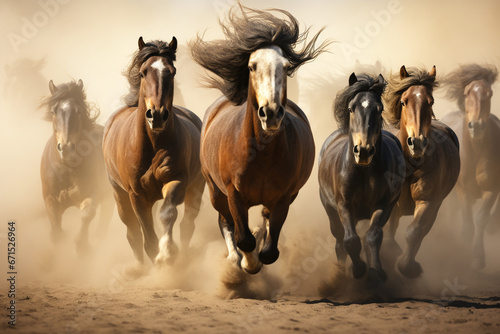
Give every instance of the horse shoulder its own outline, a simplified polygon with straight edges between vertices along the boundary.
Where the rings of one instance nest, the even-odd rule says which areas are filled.
[[[226,110],[227,107],[232,105],[232,103],[224,96],[222,96],[219,98],[208,107],[205,113],[204,119],[203,122],[203,128],[206,129],[210,126],[213,121],[220,112]]]
[[[310,126],[308,119],[304,112],[302,110],[297,104],[290,100],[287,100],[286,110],[290,112],[300,119],[309,126]]]

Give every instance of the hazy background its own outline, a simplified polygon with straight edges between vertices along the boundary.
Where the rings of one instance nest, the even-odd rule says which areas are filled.
[[[80,224],[77,209],[71,209],[63,218],[63,227],[68,233],[68,243],[55,250],[49,240],[49,222],[45,214],[40,185],[39,164],[44,145],[51,133],[51,124],[40,119],[42,112],[35,108],[39,99],[48,93],[48,82],[51,78],[57,84],[76,79],[83,79],[89,101],[97,104],[102,112],[98,122],[104,124],[129,88],[122,74],[137,46],[138,37],[143,36],[144,40],[161,39],[169,41],[175,35],[179,43],[176,80],[178,88],[175,101],[189,108],[202,118],[206,109],[220,93],[198,85],[203,73],[187,54],[186,43],[201,32],[209,39],[221,37],[218,21],[235,2],[230,0],[122,1],[57,1],[1,0],[0,5],[0,90],[0,210],[1,264],[4,269],[7,220],[16,220],[18,228],[18,267],[22,279],[44,279],[109,285],[115,288],[122,266],[133,262],[133,255],[125,237],[125,228],[115,213],[105,238],[99,244],[94,236],[102,233],[94,223],[91,228],[91,239],[96,257],[84,264],[76,258],[73,241]],[[299,91],[293,97],[309,117],[315,136],[317,153],[326,136],[337,127],[330,112],[336,92],[344,86],[357,61],[363,65],[374,66],[378,60],[383,72],[398,71],[401,65],[431,67],[436,64],[438,76],[455,68],[458,64],[472,62],[499,65],[500,2],[493,0],[459,1],[455,0],[373,1],[309,0],[305,1],[241,1],[244,5],[256,8],[280,8],[291,12],[303,27],[311,27],[312,34],[325,27],[319,41],[329,38],[335,41],[326,53],[313,62],[302,67],[293,80]],[[327,218],[319,201],[316,165],[311,178],[291,208],[282,236],[280,260],[269,269],[293,292],[315,293],[319,283],[327,277],[335,262],[331,246],[327,252],[328,258],[318,255],[318,248],[331,241]],[[213,266],[218,266],[225,248],[218,231],[215,213],[205,193],[203,207],[192,242],[191,266],[175,270],[200,280],[186,280],[184,276],[167,273],[160,277],[170,287],[211,290],[219,277]],[[419,282],[432,282],[438,291],[444,286],[442,281],[464,276],[460,269],[466,269],[460,257],[467,257],[468,251],[457,242],[459,222],[447,219],[444,209],[423,245],[417,258],[422,264],[425,274]],[[500,264],[496,254],[498,235],[486,238],[487,256],[486,273],[499,273]],[[438,117],[454,109],[454,104],[443,99],[437,91],[434,111]],[[498,116],[499,94],[493,94],[493,110]],[[258,211],[252,209],[252,221],[259,221]],[[407,224],[402,223],[398,236],[400,241]],[[34,65],[43,60],[43,65]]]

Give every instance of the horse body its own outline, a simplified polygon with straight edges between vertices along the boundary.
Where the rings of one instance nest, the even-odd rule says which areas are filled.
[[[345,264],[347,254],[351,257],[353,264],[353,276],[360,279],[366,272],[366,264],[360,257],[361,241],[356,231],[358,221],[370,218],[370,226],[366,235],[370,265],[369,282],[375,285],[387,278],[382,268],[379,256],[383,233],[382,229],[401,193],[402,182],[392,182],[394,175],[400,175],[404,164],[402,149],[397,138],[389,132],[382,130],[382,110],[381,95],[386,83],[381,76],[377,79],[362,75],[359,81],[353,72],[350,78],[350,85],[343,91],[338,94],[335,104],[335,114],[340,128],[330,135],[324,143],[320,154],[319,171],[320,198],[330,220],[330,229],[336,240],[336,254],[340,263]]]
[[[387,242],[400,254],[401,249],[394,240],[400,217],[406,215],[413,215],[413,220],[407,229],[406,234],[407,247],[397,263],[397,267],[402,274],[411,278],[418,277],[422,272],[422,268],[415,258],[423,239],[429,232],[433,225],[442,202],[453,188],[457,180],[460,169],[459,144],[457,136],[447,125],[433,119],[432,107],[433,103],[432,90],[435,85],[435,66],[429,73],[412,69],[409,74],[403,65],[398,79],[391,78],[386,98],[387,104],[387,115],[391,123],[397,126],[392,129],[402,144],[406,163],[406,171],[404,184],[401,196],[392,213],[389,223],[390,234]]]
[[[177,206],[185,201],[185,211],[181,226],[181,236],[182,246],[187,248],[194,231],[194,221],[199,211],[204,185],[204,181],[200,171],[199,148],[201,121],[196,115],[186,109],[172,105],[173,95],[173,76],[176,70],[171,63],[171,58],[164,55],[175,52],[175,37],[168,47],[159,42],[144,44],[141,37],[137,56],[147,58],[137,64],[140,68],[139,88],[135,97],[137,104],[120,109],[108,120],[105,130],[103,145],[106,167],[110,181],[113,187],[120,217],[127,227],[127,237],[137,259],[143,263],[143,246],[152,262],[164,264],[174,260],[178,250],[172,236],[172,229],[177,217]],[[164,198],[160,211],[160,219],[165,229],[160,242],[154,230],[152,214],[153,203]]]
[[[447,76],[445,80],[448,87],[448,96],[457,100],[460,110],[446,115],[442,120],[455,130],[460,140],[460,154],[462,166],[456,188],[462,214],[463,224],[462,233],[465,241],[472,244],[473,255],[472,268],[479,269],[485,267],[484,234],[489,222],[500,217],[500,208],[497,203],[496,211],[492,212],[492,208],[498,200],[500,189],[500,158],[496,144],[500,141],[500,121],[495,115],[491,114],[491,98],[492,94],[491,85],[495,82],[497,75],[496,69],[484,67],[474,64],[462,66]],[[472,205],[480,198],[481,203],[475,220],[473,216]]]
[[[63,234],[61,223],[63,212],[68,208],[74,206],[80,209],[82,216],[82,226],[76,241],[78,254],[83,254],[88,248],[88,226],[95,216],[97,208],[101,205],[101,230],[107,225],[112,214],[113,205],[111,197],[111,190],[107,184],[101,145],[103,132],[103,127],[94,123],[94,120],[89,118],[82,82],[64,84],[57,87],[50,81],[52,96],[47,99],[46,103],[51,110],[54,132],[47,142],[41,159],[41,176],[43,197],[48,215],[52,225],[51,237],[56,242]]]

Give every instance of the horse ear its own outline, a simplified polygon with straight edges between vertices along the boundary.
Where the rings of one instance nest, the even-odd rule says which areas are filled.
[[[83,81],[80,79],[79,79],[77,84],[80,89],[84,88],[83,87]]]
[[[52,95],[54,95],[54,94],[56,91],[56,87],[52,80],[50,80],[49,83],[49,89]]]
[[[385,80],[383,76],[381,75],[383,74],[379,74],[378,79],[379,83],[384,84],[385,84]]]
[[[358,81],[358,80],[354,72],[350,75],[349,80],[349,86],[351,86]]]
[[[142,36],[140,36],[138,42],[139,50],[140,50],[145,46],[145,42],[143,40]]]
[[[429,75],[435,78],[436,76],[436,66],[434,65],[429,74],[431,74]]]
[[[175,36],[174,35],[170,43],[169,44],[169,48],[173,51],[175,52],[177,48],[177,40]]]
[[[400,68],[400,79],[403,79],[409,76],[409,75],[404,65]]]

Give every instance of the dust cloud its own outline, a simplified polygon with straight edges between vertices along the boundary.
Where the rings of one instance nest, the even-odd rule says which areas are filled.
[[[117,291],[127,285],[206,291],[218,294],[223,298],[244,297],[273,299],[280,295],[318,296],[323,295],[352,300],[432,294],[439,296],[451,284],[462,288],[461,295],[477,290],[487,291],[491,281],[498,280],[500,269],[498,235],[486,235],[487,266],[480,274],[468,271],[469,250],[459,242],[460,220],[450,213],[458,206],[450,199],[445,202],[431,232],[424,240],[417,258],[424,270],[423,276],[413,281],[401,278],[394,270],[390,259],[383,263],[390,279],[379,292],[367,291],[364,280],[354,281],[337,264],[327,217],[319,201],[316,165],[308,182],[291,208],[280,239],[280,259],[257,276],[251,277],[232,271],[224,260],[225,245],[217,227],[217,214],[212,208],[206,190],[189,253],[180,255],[174,266],[163,268],[142,267],[134,263],[134,257],[126,239],[126,229],[115,213],[106,232],[93,221],[90,232],[92,254],[83,260],[76,257],[74,241],[80,225],[79,211],[73,207],[63,215],[63,228],[66,232],[66,241],[56,246],[49,241],[50,226],[42,200],[39,167],[43,148],[51,133],[52,125],[42,119],[42,111],[37,110],[38,101],[48,93],[48,82],[51,78],[57,84],[82,78],[89,102],[96,103],[101,111],[98,123],[103,124],[122,103],[120,99],[127,91],[127,83],[122,74],[137,46],[137,38],[170,40],[174,34],[179,42],[176,80],[175,103],[186,106],[202,118],[206,109],[220,93],[199,85],[204,72],[190,59],[186,44],[199,33],[207,39],[222,37],[217,21],[235,2],[230,0],[196,1],[175,0],[171,1],[74,1],[51,0],[29,1],[5,0],[0,3],[0,29],[3,40],[0,61],[1,104],[0,115],[1,160],[0,227],[1,245],[5,247],[6,222],[16,220],[18,228],[18,262],[20,279],[27,281],[68,282],[101,286]],[[289,94],[308,115],[315,137],[317,155],[324,140],[336,127],[331,111],[334,96],[347,84],[348,75],[355,69],[366,68],[387,74],[403,65],[431,67],[436,64],[438,76],[452,70],[459,64],[473,62],[500,65],[500,47],[496,35],[500,29],[500,3],[495,0],[482,0],[466,2],[447,1],[341,1],[313,0],[305,2],[276,0],[268,1],[241,1],[246,6],[265,9],[272,7],[285,9],[295,15],[302,27],[310,26],[313,33],[326,26],[319,40],[330,38],[335,41],[326,53],[313,62],[303,66],[289,84],[294,89]],[[438,118],[457,108],[437,91],[434,110]],[[397,235],[397,242],[405,248],[404,233],[409,221],[402,219]],[[500,94],[493,94],[492,111],[499,116]],[[252,226],[260,222],[259,209],[250,212]],[[179,241],[179,232],[177,224],[173,235]]]

